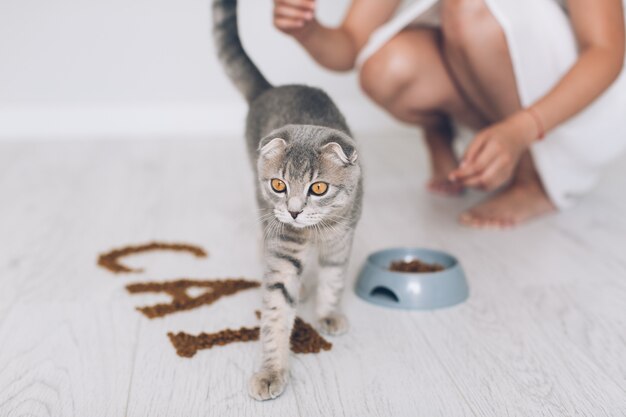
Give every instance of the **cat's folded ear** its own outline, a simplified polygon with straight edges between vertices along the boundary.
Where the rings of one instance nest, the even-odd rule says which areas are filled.
[[[339,143],[335,142],[330,142],[321,147],[323,155],[327,156],[330,159],[342,165],[354,165],[358,158],[357,150],[354,147],[345,145],[342,147]]]
[[[281,138],[275,137],[276,138],[267,137],[262,140],[259,145],[259,152],[260,156],[268,158],[274,157],[283,152],[287,144],[285,140]]]

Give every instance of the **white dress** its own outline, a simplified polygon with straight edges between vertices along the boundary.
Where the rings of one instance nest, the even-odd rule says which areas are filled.
[[[566,208],[573,204],[596,184],[603,168],[626,149],[626,70],[620,76],[607,91],[579,114],[550,131],[543,140],[535,143],[531,148],[533,159],[547,193],[558,208]],[[568,16],[565,0],[484,0],[488,7],[503,28],[511,56],[518,90],[522,106],[528,107],[547,93],[575,63],[578,53],[577,43]],[[359,56],[356,65],[360,65],[403,28],[416,24],[439,25],[439,0],[414,0],[402,7],[393,19],[374,32]]]

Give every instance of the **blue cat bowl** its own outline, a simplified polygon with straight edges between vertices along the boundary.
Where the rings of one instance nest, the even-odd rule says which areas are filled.
[[[452,306],[465,301],[469,295],[469,290],[463,269],[456,258],[444,252],[435,250],[411,248],[394,248],[375,252],[369,256],[358,278],[355,290],[359,297],[371,303],[382,306],[403,309],[429,310]],[[435,263],[444,267],[442,271],[430,272],[402,272],[389,270],[392,261],[410,261],[414,259],[427,263]]]

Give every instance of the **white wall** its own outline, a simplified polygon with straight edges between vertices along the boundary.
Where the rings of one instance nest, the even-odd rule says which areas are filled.
[[[210,0],[56,0],[49,2],[38,0],[0,0],[0,139],[30,138],[157,137],[175,134],[240,133],[245,112],[244,102],[224,75],[216,60],[210,36]],[[355,131],[377,130],[398,131],[400,126],[371,104],[359,90],[355,74],[336,74],[320,69],[292,39],[277,32],[271,25],[271,0],[240,0],[240,26],[244,43],[250,55],[273,83],[306,83],[323,87],[336,99]],[[349,0],[319,0],[320,20],[330,23],[339,22]]]

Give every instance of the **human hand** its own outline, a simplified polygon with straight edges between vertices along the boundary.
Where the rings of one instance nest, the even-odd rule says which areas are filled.
[[[274,26],[279,30],[289,35],[296,36],[304,32],[311,27],[315,19],[315,14],[316,0],[274,0],[274,12],[273,16]]]
[[[531,115],[524,111],[516,113],[510,117],[483,130],[478,133],[468,148],[459,167],[449,174],[449,180],[460,183],[467,187],[481,188],[487,190],[492,190],[499,187],[511,178],[520,158],[537,136],[537,128]]]

